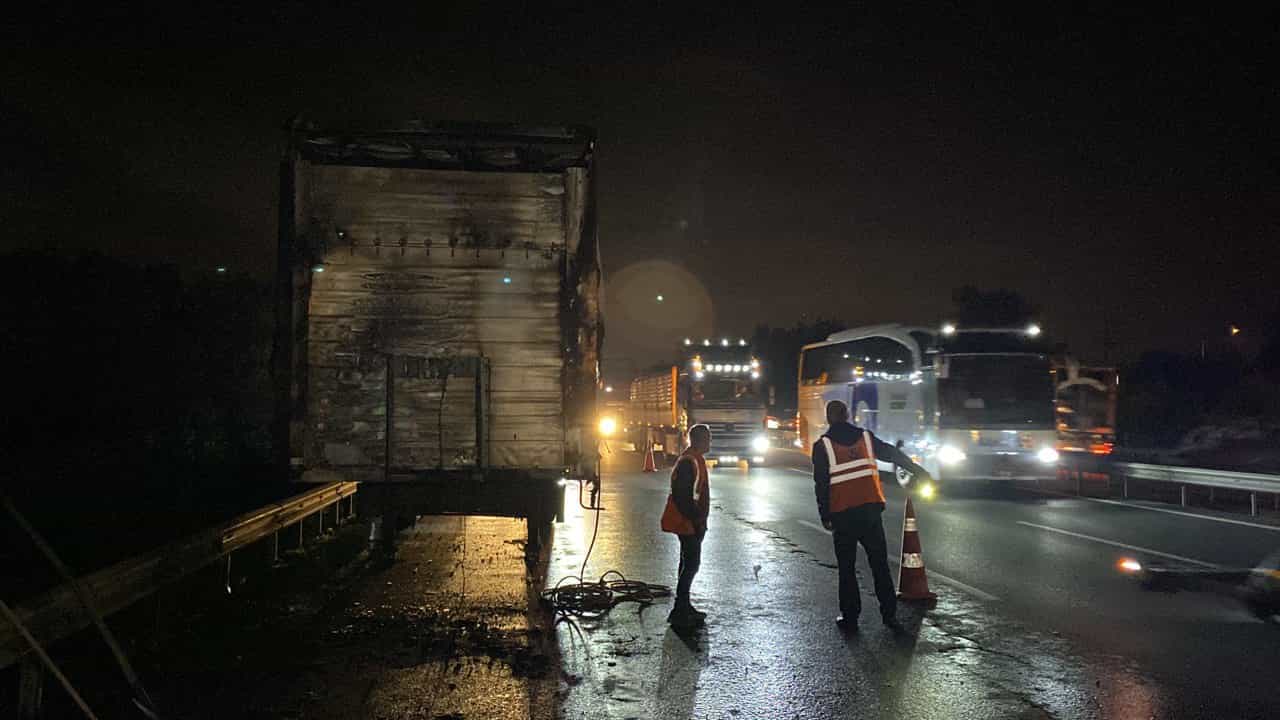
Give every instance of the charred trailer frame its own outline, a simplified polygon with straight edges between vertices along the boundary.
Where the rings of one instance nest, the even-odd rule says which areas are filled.
[[[534,545],[564,508],[563,479],[597,480],[599,460],[594,427],[599,360],[602,347],[601,282],[593,172],[594,132],[588,128],[414,123],[393,130],[330,130],[296,121],[290,128],[281,167],[277,315],[273,370],[276,391],[275,462],[298,483],[359,480],[366,508],[387,523],[420,514],[480,514],[527,518]]]

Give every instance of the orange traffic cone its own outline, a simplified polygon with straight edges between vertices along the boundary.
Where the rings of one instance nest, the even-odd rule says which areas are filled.
[[[653,444],[650,440],[647,444],[646,452],[642,472],[657,472],[653,452]]]
[[[898,584],[898,598],[905,601],[920,601],[930,603],[936,602],[936,595],[929,590],[925,566],[915,513],[911,498],[908,496],[906,501],[902,543],[902,552]]]

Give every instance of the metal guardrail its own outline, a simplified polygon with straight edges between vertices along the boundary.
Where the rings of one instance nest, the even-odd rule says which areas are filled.
[[[1118,462],[1112,464],[1112,470],[1123,478],[1123,496],[1128,498],[1128,482],[1129,478],[1177,484],[1181,485],[1181,505],[1187,505],[1186,486],[1197,486],[1250,492],[1251,515],[1258,515],[1258,493],[1280,494],[1280,475],[1239,472],[1176,466]]]
[[[142,555],[133,557],[79,578],[78,582],[93,599],[96,609],[105,617],[128,607],[165,585],[226,557],[229,576],[231,553],[272,535],[272,558],[278,557],[278,532],[292,525],[298,525],[300,540],[303,530],[302,521],[317,514],[323,531],[325,510],[334,505],[334,524],[343,522],[342,500],[354,496],[358,483],[341,481],[327,484],[280,502],[266,506]],[[37,640],[46,645],[66,637],[89,626],[92,621],[70,584],[64,584],[15,607],[14,613]],[[0,622],[0,669],[19,661],[31,648],[12,623]],[[355,508],[349,506],[346,517],[350,517]]]

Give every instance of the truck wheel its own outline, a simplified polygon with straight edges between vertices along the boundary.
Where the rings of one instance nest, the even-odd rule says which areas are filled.
[[[550,546],[551,540],[553,514],[541,508],[532,512],[526,517],[527,531],[527,539],[525,549],[526,563],[536,562],[541,556],[544,549]]]

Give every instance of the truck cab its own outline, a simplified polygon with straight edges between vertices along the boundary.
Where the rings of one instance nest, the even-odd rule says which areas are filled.
[[[706,338],[699,343],[687,338],[681,346],[678,364],[661,368],[636,378],[631,387],[632,410],[637,448],[642,450],[651,445],[669,456],[677,454],[684,445],[688,427],[705,423],[712,432],[712,450],[707,459],[719,464],[765,464],[773,445],[766,424],[767,409],[760,362],[744,339]]]

